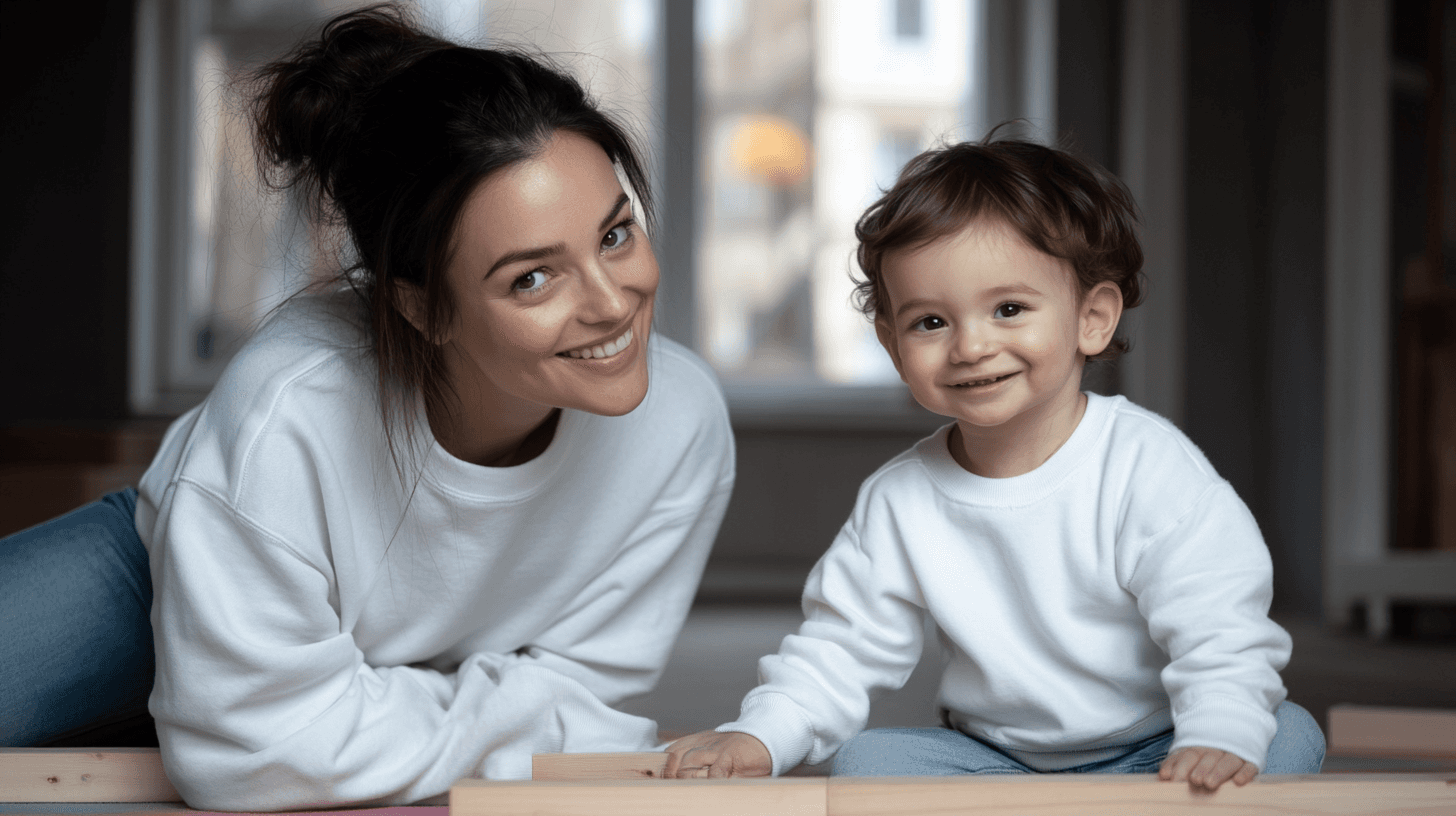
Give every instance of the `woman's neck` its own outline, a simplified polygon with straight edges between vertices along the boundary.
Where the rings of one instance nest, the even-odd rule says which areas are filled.
[[[495,388],[460,360],[447,357],[447,370],[451,380],[451,387],[441,405],[431,407],[427,414],[431,430],[440,446],[455,458],[474,464],[493,467],[508,467],[528,462],[543,453],[552,441],[560,414],[559,408],[518,399]]]

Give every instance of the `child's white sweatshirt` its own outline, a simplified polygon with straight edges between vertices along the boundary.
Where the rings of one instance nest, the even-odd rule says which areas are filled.
[[[821,763],[864,726],[874,694],[903,685],[921,655],[924,614],[932,617],[951,656],[937,698],[951,724],[1040,770],[1055,770],[1113,754],[1121,747],[1175,727],[1174,749],[1196,745],[1227,750],[1261,767],[1276,727],[1272,712],[1286,695],[1278,673],[1290,657],[1291,638],[1267,617],[1272,592],[1270,558],[1251,513],[1195,446],[1169,422],[1123,399],[1089,395],[1085,414],[1069,440],[1043,465],[1022,476],[995,480],[968,473],[952,459],[947,444],[950,424],[880,468],[863,485],[851,517],[809,577],[803,600],[806,623],[758,666],[762,683],[744,699],[740,719],[717,729],[750,733],[768,746],[777,775],[804,761]]]
[[[533,752],[650,750],[657,742],[654,723],[608,707],[654,687],[688,609],[730,494],[734,473],[733,439],[722,394],[710,369],[680,346],[660,336],[652,339],[649,395],[635,411],[617,418],[563,410],[553,441],[537,459],[509,469],[480,467],[453,458],[437,445],[421,417],[415,460],[403,435],[394,440],[407,470],[404,486],[389,453],[376,401],[376,373],[349,293],[290,302],[236,357],[205,402],[176,421],[141,485],[136,524],[151,557],[158,670],[151,701],[168,775],[191,806],[209,809],[277,810],[346,803],[409,803],[440,794],[460,777],[528,778]]]

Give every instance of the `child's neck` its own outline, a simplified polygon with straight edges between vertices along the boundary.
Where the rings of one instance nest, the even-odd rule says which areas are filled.
[[[1072,435],[1085,412],[1087,397],[1079,389],[1071,399],[1044,406],[1044,410],[1027,411],[1002,424],[992,427],[978,427],[959,420],[950,435],[948,444],[951,455],[962,468],[976,475],[988,478],[1008,478],[1028,473],[1045,463]]]

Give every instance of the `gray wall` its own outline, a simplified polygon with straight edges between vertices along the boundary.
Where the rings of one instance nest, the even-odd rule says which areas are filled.
[[[1249,505],[1262,527],[1275,562],[1276,603],[1284,609],[1313,614],[1319,612],[1323,409],[1323,314],[1326,10],[1323,3],[1299,1],[1196,0],[1188,5],[1186,344],[1186,430]]]

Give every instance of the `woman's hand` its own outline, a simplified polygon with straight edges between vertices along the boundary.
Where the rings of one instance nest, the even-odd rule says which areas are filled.
[[[1258,775],[1258,767],[1231,753],[1216,749],[1200,747],[1186,747],[1171,753],[1161,765],[1158,774],[1160,780],[1180,782],[1186,780],[1191,788],[1200,789],[1212,792],[1231,779],[1237,787],[1245,785]]]
[[[717,778],[766,776],[772,773],[772,758],[768,750],[757,738],[738,732],[703,731],[680,739],[668,746],[668,759],[663,778]]]

